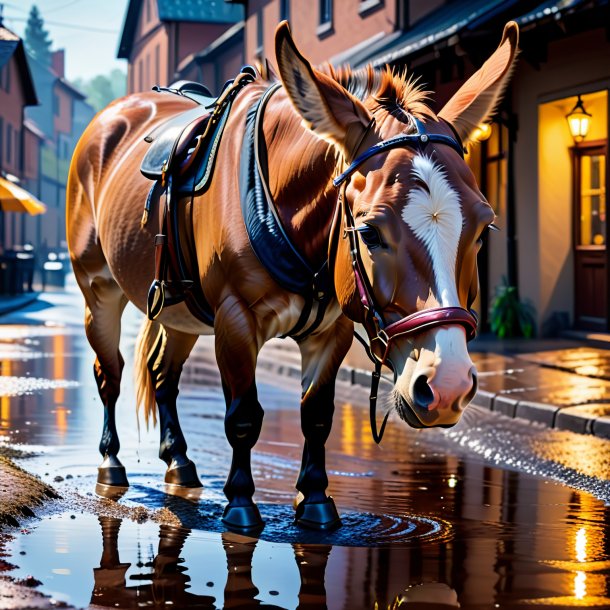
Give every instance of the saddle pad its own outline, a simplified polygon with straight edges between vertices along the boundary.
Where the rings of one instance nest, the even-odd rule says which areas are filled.
[[[156,128],[144,139],[151,144],[142,160],[140,170],[143,175],[152,180],[157,180],[161,178],[164,166],[171,167],[178,143],[185,140],[189,141],[204,130],[207,119],[211,116],[211,111],[204,106],[198,105],[173,117]],[[191,133],[187,133],[190,129]]]
[[[259,121],[262,116],[266,102],[279,85],[276,85],[267,90],[261,99],[248,110],[246,118],[246,125],[240,160],[240,171],[239,184],[242,213],[251,246],[260,262],[279,285],[290,291],[303,295],[311,295],[316,273],[291,242],[285,232],[267,189],[266,182],[263,178],[261,165],[266,165],[266,150],[263,138],[259,136]]]

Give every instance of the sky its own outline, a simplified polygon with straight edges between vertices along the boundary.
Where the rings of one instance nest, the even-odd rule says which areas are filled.
[[[0,4],[4,4],[4,26],[23,37],[25,30],[27,18],[32,5],[36,4],[53,41],[52,50],[65,48],[66,76],[69,81],[79,78],[89,79],[99,74],[106,74],[116,67],[126,71],[126,61],[115,59],[128,0],[35,0],[0,0]]]

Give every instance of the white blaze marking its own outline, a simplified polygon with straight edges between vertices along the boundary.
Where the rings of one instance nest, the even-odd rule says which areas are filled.
[[[412,188],[407,197],[407,202],[402,211],[402,219],[425,245],[431,258],[438,292],[436,296],[441,306],[459,306],[456,287],[455,272],[457,252],[463,224],[463,217],[458,193],[452,188],[443,169],[428,157],[417,155],[413,160],[412,173],[429,187],[429,193],[422,188]]]

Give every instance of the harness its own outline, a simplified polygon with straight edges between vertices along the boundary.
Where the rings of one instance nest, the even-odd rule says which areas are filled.
[[[239,185],[242,214],[251,247],[260,262],[275,281],[286,290],[301,295],[305,302],[297,323],[284,337],[289,336],[299,341],[314,332],[322,321],[333,292],[327,260],[319,269],[314,268],[301,254],[286,234],[269,191],[268,179],[267,153],[262,127],[265,108],[272,95],[280,88],[281,83],[269,87],[263,95],[247,112],[245,134],[241,152]],[[315,304],[317,308],[314,321],[306,328],[305,327]]]
[[[165,194],[160,220],[161,230],[155,237],[155,277],[149,289],[147,301],[147,315],[152,321],[159,316],[164,307],[184,302],[192,314],[207,326],[214,326],[214,313],[205,296],[200,282],[192,279],[200,277],[195,256],[191,251],[190,266],[186,261],[183,242],[180,238],[179,208],[178,202],[181,197],[203,193],[209,186],[219,145],[234,99],[240,90],[255,79],[256,71],[247,65],[234,80],[228,81],[219,97],[214,99],[202,84],[180,81],[167,88],[155,87],[156,91],[188,97],[198,105],[179,114],[160,125],[143,139],[151,145],[143,158],[140,169],[143,175],[154,181],[146,201],[141,224],[147,223],[151,204],[155,195]]]
[[[359,243],[353,213],[346,201],[345,192],[350,176],[366,161],[377,154],[401,147],[407,147],[422,151],[429,143],[446,145],[454,149],[463,158],[464,150],[458,139],[442,134],[428,133],[423,123],[416,118],[412,117],[417,132],[410,134],[402,134],[376,144],[357,157],[333,182],[334,186],[339,189],[336,215],[340,214],[335,231],[339,230],[341,219],[344,224],[342,239],[348,239],[353,272],[360,302],[364,313],[363,325],[369,338],[369,345],[356,333],[356,337],[364,344],[368,357],[373,361],[375,368],[372,374],[371,388],[369,400],[371,429],[374,441],[379,444],[384,434],[389,412],[385,414],[380,428],[377,430],[376,411],[377,394],[382,366],[386,363],[391,345],[396,338],[413,336],[439,326],[456,325],[463,327],[468,341],[476,337],[477,319],[475,313],[461,307],[442,307],[426,309],[406,316],[395,322],[387,324],[381,310],[376,303],[371,284],[362,262]],[[331,236],[331,250],[333,245]]]

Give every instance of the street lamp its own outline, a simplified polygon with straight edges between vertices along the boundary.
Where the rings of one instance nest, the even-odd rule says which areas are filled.
[[[573,108],[566,116],[572,137],[574,138],[575,142],[580,142],[584,140],[589,130],[592,117],[592,115],[585,110],[580,94],[578,95],[577,102]]]

